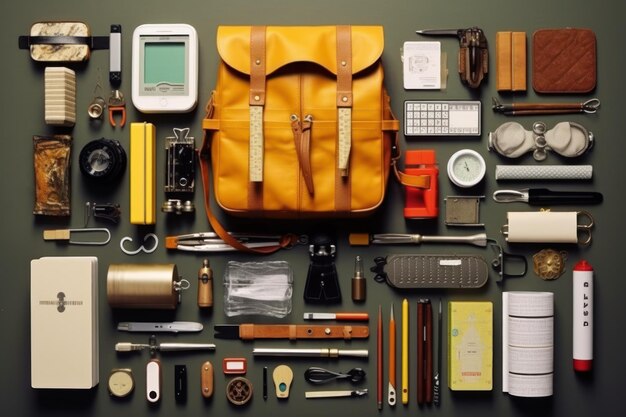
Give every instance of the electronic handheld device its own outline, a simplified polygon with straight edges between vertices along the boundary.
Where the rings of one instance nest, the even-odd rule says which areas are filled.
[[[185,24],[148,24],[139,26],[134,30],[132,46],[132,102],[139,111],[146,113],[176,113],[189,112],[196,107],[198,92],[198,45],[197,32],[192,26]]]
[[[404,130],[405,136],[481,136],[481,101],[446,100],[434,100],[430,101],[418,100],[407,100],[404,104]]]

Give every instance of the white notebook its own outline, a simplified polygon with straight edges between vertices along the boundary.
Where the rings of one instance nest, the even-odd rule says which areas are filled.
[[[99,343],[98,320],[98,262],[96,257],[45,257],[31,261],[31,384],[32,388],[90,389],[99,383],[99,368],[98,347]]]

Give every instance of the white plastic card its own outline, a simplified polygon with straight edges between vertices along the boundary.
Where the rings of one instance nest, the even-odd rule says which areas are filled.
[[[440,42],[405,42],[403,48],[403,77],[405,89],[441,89],[441,46]]]

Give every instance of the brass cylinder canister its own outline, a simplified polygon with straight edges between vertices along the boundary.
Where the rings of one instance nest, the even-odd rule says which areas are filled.
[[[179,298],[177,268],[175,264],[110,264],[107,275],[107,296],[109,305],[113,308],[154,309],[176,309]]]

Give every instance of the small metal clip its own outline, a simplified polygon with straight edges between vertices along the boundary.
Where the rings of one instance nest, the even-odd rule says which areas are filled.
[[[581,224],[577,224],[577,229],[581,232],[578,239],[578,243],[585,246],[590,244],[592,239],[592,235],[591,230],[594,225],[594,220],[592,216],[589,212],[583,210],[577,212],[577,219],[587,219],[588,221]],[[586,235],[586,239],[582,239],[585,237]]]
[[[103,114],[106,107],[106,102],[102,96],[102,88],[100,82],[100,70],[98,67],[98,75],[96,85],[94,88],[93,94],[94,96],[91,103],[89,105],[87,110],[88,114],[91,119],[96,120],[101,119]]]
[[[492,268],[497,272],[499,277],[496,282],[499,283],[503,283],[505,278],[516,278],[525,276],[528,267],[526,258],[522,255],[518,255],[505,252],[500,245],[495,239],[488,239],[488,245],[494,250],[496,257],[491,262]],[[522,272],[514,273],[504,272],[506,271],[505,267],[506,261],[515,260],[523,264],[523,268]]]
[[[106,203],[101,204],[97,203],[86,202],[85,207],[85,213],[84,215],[85,225],[86,228],[92,213],[94,218],[98,218],[108,220],[114,223],[118,223],[121,216],[120,204]]]
[[[109,121],[112,127],[116,127],[116,123],[114,117],[117,112],[121,114],[120,128],[124,126],[126,121],[126,114],[125,99],[123,93],[118,89],[112,91],[110,96],[108,100],[109,116]]]
[[[593,98],[584,102],[582,105],[583,112],[590,114],[596,113],[601,104],[599,99],[595,98]]]

